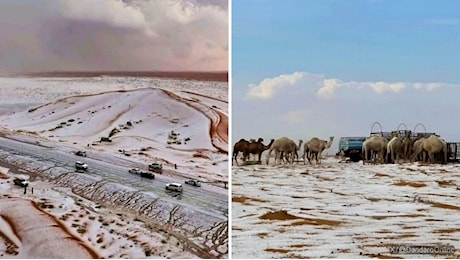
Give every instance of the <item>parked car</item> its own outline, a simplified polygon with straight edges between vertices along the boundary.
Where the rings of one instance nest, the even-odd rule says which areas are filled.
[[[177,183],[167,183],[165,188],[167,189],[165,190],[170,190],[175,191],[182,192],[183,188],[181,184]]]
[[[201,182],[199,180],[195,179],[188,179],[190,180],[186,180],[185,183],[193,186],[200,187],[201,187]]]
[[[150,171],[152,171],[156,173],[160,173],[161,174],[162,172],[162,168],[163,170],[162,164],[158,163],[153,163],[148,166]]]
[[[86,152],[84,151],[77,151],[75,154],[78,156],[86,157]]]
[[[81,161],[77,161],[75,164],[76,169],[80,171],[86,171],[88,169],[88,165],[85,163]]]
[[[28,181],[22,178],[15,178],[13,181],[15,185],[17,185],[21,187],[27,187],[29,183]]]

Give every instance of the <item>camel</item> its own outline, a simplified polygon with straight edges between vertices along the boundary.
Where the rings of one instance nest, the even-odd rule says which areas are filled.
[[[286,137],[282,137],[277,139],[272,143],[272,144],[269,150],[267,158],[267,165],[269,164],[269,160],[272,152],[274,149],[275,153],[275,164],[277,164],[277,159],[279,164],[283,158],[283,154],[287,155],[285,156],[287,157],[290,153],[295,154],[296,150],[295,152],[296,147],[295,142],[290,139]]]
[[[410,158],[412,153],[412,149],[414,142],[410,136],[411,135],[409,135],[405,137],[402,142],[402,155],[404,160],[406,160],[410,161]]]
[[[299,140],[299,142],[297,146],[293,141],[291,142],[290,143],[290,152],[289,152],[285,154],[283,153],[285,152],[281,152],[281,158],[283,161],[283,154],[286,161],[291,161],[292,164],[296,158],[298,161],[298,157],[299,157],[297,152],[300,148],[303,142],[303,140]]]
[[[447,143],[442,139],[435,135],[431,135],[431,136],[423,140],[419,146],[416,149],[413,154],[411,158],[412,162],[418,154],[423,151],[425,151],[429,154],[430,163],[434,163],[435,161],[434,155],[437,153],[443,152],[443,162],[447,164]]]
[[[420,160],[425,161],[426,154],[426,151],[423,151],[422,144],[426,138],[422,137],[413,142],[413,144],[410,155],[409,160],[410,158],[410,162],[412,162],[416,159]],[[412,157],[413,154],[415,154],[415,151],[421,151]],[[423,153],[423,158],[420,158],[420,152]]]
[[[304,147],[304,152],[303,156],[304,160],[304,164],[306,163],[305,161],[305,157],[307,156],[310,163],[311,163],[311,159],[313,155],[315,155],[316,161],[317,163],[321,163],[322,153],[324,150],[330,148],[332,144],[334,138],[335,137],[331,136],[328,141],[324,140],[320,140],[319,138],[315,137],[311,138],[308,142],[305,142]],[[318,159],[319,156],[319,161]]]
[[[243,162],[244,162],[246,158],[245,157],[244,152],[248,150],[248,147],[250,143],[246,140],[245,139],[241,139],[236,143],[234,145],[232,159],[232,160],[234,159],[236,163],[237,166],[238,164],[237,157],[239,153],[239,152],[243,152]]]
[[[271,138],[271,142],[267,145],[265,145],[263,144],[263,140],[264,139],[260,138],[256,141],[258,142],[253,142],[249,143],[247,150],[247,151],[244,152],[248,157],[250,153],[251,154],[258,155],[258,163],[261,163],[261,158],[262,154],[265,150],[269,149],[275,140]]]
[[[396,161],[398,164],[399,162],[400,156],[402,155],[403,149],[402,151],[403,145],[403,144],[399,137],[395,136],[388,142],[387,147],[387,154],[388,160],[390,163],[394,163]]]
[[[370,161],[369,160],[369,152],[371,152],[371,156],[373,156],[373,152],[377,154],[377,160],[384,161],[384,156],[386,148],[388,141],[386,138],[378,136],[371,136],[364,141],[362,146],[363,160],[363,164]]]

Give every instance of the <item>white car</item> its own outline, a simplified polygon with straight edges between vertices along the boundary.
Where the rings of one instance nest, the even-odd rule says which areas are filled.
[[[141,170],[138,168],[133,168],[131,169],[127,172],[140,175],[141,174]]]
[[[165,190],[170,190],[175,191],[182,192],[183,187],[182,186],[181,184],[177,183],[167,183],[165,188],[167,189]]]
[[[81,161],[77,161],[75,164],[75,166],[77,170],[81,170],[86,171],[88,169],[88,165],[85,163]]]

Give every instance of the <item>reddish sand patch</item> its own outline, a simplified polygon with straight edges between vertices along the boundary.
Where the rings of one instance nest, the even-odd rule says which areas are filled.
[[[29,254],[33,254],[32,256],[39,258],[61,258],[65,256],[72,258],[102,258],[99,254],[86,244],[78,237],[73,235],[63,223],[47,212],[42,210],[34,203],[28,200],[16,198],[17,199],[1,199],[2,206],[0,215],[3,219],[10,227],[16,237],[23,242],[28,241]],[[56,247],[68,248],[66,251],[59,251],[49,250]],[[40,233],[40,237],[35,236]],[[40,225],[35,224],[40,222]]]
[[[271,220],[301,220],[299,221],[291,224],[288,226],[297,225],[322,225],[337,226],[342,224],[345,222],[331,220],[323,219],[310,218],[306,218],[295,216],[290,214],[285,211],[276,211],[274,212],[269,212],[259,217],[260,219]]]
[[[416,214],[407,214],[405,215],[391,215],[375,216],[374,216],[369,217],[373,219],[380,220],[390,218],[396,218],[400,217],[407,218],[411,218],[422,217],[426,215]]]
[[[434,233],[451,233],[460,232],[460,228],[452,228],[450,229],[439,229],[434,231]]]
[[[409,186],[419,188],[419,187],[423,187],[427,186],[426,184],[422,183],[411,182],[399,181],[400,182],[393,183],[393,185],[398,186]]]
[[[431,202],[430,205],[431,203],[433,207],[441,208],[446,209],[460,210],[460,207],[458,206],[448,204],[440,203]]]
[[[290,250],[284,249],[268,248],[266,249],[265,250],[265,251],[275,253],[286,253],[290,252]]]
[[[269,201],[255,198],[243,197],[232,197],[232,202],[236,202],[241,203],[249,206],[251,201],[264,203]]]
[[[213,146],[221,152],[227,154],[227,147],[222,147],[218,144],[220,139],[223,143],[228,144],[228,117],[224,114],[217,110],[213,109],[212,110],[219,118],[217,121],[213,118],[208,115],[203,111],[202,111],[193,104],[194,103],[179,96],[171,92],[172,91],[163,90],[165,94],[178,101],[182,102],[191,107],[199,111],[204,115],[210,119],[211,123],[209,132]]]

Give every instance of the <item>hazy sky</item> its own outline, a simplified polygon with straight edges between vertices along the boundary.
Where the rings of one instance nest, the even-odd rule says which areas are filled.
[[[60,70],[214,70],[226,71],[228,67],[228,0],[57,0],[1,0],[0,5],[0,72],[14,72]]]
[[[411,130],[419,123],[423,124],[428,132],[436,132],[449,141],[460,141],[460,123],[457,116],[460,112],[460,1],[415,1],[358,0],[352,1],[314,0],[305,1],[285,0],[260,1],[252,0],[233,0],[232,5],[232,129],[233,143],[242,138],[253,138],[262,137],[268,142],[270,138],[286,137],[305,140],[315,136],[325,139],[335,135],[334,147],[328,153],[337,153],[338,139],[342,136],[369,136],[373,122],[381,122],[384,131],[396,130],[402,122]],[[424,131],[423,127],[417,127],[416,131]],[[381,131],[377,126],[374,130]]]

